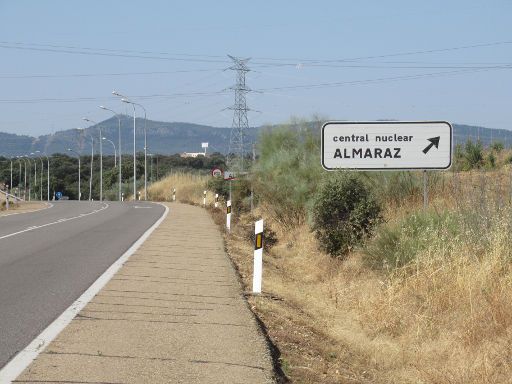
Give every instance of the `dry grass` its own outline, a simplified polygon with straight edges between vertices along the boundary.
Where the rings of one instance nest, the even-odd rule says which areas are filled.
[[[510,176],[507,169],[502,172],[447,174],[441,186],[431,194],[432,210],[456,210],[462,206],[473,207],[483,219],[491,218],[492,228],[485,233],[480,233],[468,223],[471,236],[453,239],[448,249],[439,244],[419,254],[414,265],[389,273],[372,271],[364,264],[360,253],[354,253],[345,261],[336,260],[318,251],[317,241],[306,225],[292,228],[267,219],[273,216],[269,206],[262,204],[255,215],[266,219],[266,225],[276,231],[279,243],[264,255],[264,295],[249,298],[251,307],[264,323],[271,339],[281,352],[280,361],[282,369],[294,383],[498,383],[512,382],[512,291],[510,211]],[[252,243],[248,240],[254,216],[246,215],[234,220],[232,233],[226,237],[228,251],[238,268],[247,290],[251,287],[252,263]],[[170,200],[172,188],[176,187],[178,200],[195,204],[202,203],[202,194],[207,178],[185,174],[177,174],[151,186],[150,193],[154,199]],[[386,208],[386,219],[391,225],[421,208],[421,199],[413,199],[405,204]],[[467,240],[472,236],[486,237],[491,247],[484,247]],[[211,209],[215,219],[223,228],[225,218],[224,211]],[[207,201],[213,201],[210,193]]]
[[[182,202],[196,204],[202,204],[203,200],[203,194],[208,178],[207,176],[199,175],[188,173],[173,173],[173,174],[159,181],[152,184],[148,187],[148,193],[151,199],[155,201],[171,201],[173,188],[176,188],[176,200]],[[207,202],[210,204],[213,200],[214,196],[212,192],[208,192],[207,197]]]
[[[497,215],[490,230],[474,236],[488,236],[489,248],[481,247],[463,239],[452,239],[450,250],[438,245],[419,255],[416,264],[390,274],[371,270],[364,264],[360,253],[353,253],[346,261],[339,261],[319,252],[315,238],[306,226],[282,228],[278,223],[265,222],[277,232],[279,243],[264,255],[264,295],[250,298],[250,304],[267,327],[269,335],[281,352],[281,365],[289,378],[299,383],[512,383],[512,291],[510,211],[504,211],[503,205],[508,203],[509,179],[506,172],[485,174],[463,174],[453,178],[459,187],[449,184],[433,198],[434,209],[455,209],[462,204],[480,209],[483,214]],[[228,251],[239,269],[246,287],[251,287],[252,261],[252,244],[247,241],[247,231],[242,224],[251,227],[247,215],[234,225],[234,230],[227,238]],[[419,201],[386,212],[388,222],[396,222],[421,206]],[[260,207],[256,215],[266,218],[273,216]],[[216,220],[223,224],[223,214],[218,214]]]

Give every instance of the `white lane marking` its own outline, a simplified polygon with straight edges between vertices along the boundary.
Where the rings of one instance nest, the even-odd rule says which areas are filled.
[[[0,215],[0,220],[2,217],[6,217],[15,215],[19,215],[23,214],[39,212],[40,211],[54,207],[54,204],[50,203],[45,203],[46,206],[43,208],[32,211],[20,212],[16,212],[8,214]]]
[[[143,206],[134,206],[135,209],[150,209],[153,207]]]
[[[15,232],[7,235],[1,236],[0,235],[0,240],[14,236],[31,231],[37,229],[53,225],[72,220],[93,214],[99,212],[108,208],[110,206],[106,203],[105,202],[101,209],[94,210],[90,212],[76,216],[68,218],[62,218],[52,222],[37,226],[32,226],[27,228],[27,229]]]
[[[8,363],[0,370],[0,383],[10,383],[18,377],[37,357],[58,335],[88,303],[108,282],[129,258],[144,242],[166,217],[169,211],[167,206],[160,204],[166,208],[163,214],[129,249],[106,270],[88,289],[55,320],[44,330],[26,347],[21,351]]]

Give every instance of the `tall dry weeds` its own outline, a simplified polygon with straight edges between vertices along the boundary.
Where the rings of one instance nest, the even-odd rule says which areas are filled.
[[[176,201],[195,204],[202,204],[203,196],[203,192],[206,188],[208,177],[206,176],[189,173],[176,172],[161,180],[152,184],[148,188],[148,194],[151,200],[158,201],[171,201],[174,187],[176,190]],[[207,198],[208,202],[212,203],[213,196],[212,192],[208,192]]]

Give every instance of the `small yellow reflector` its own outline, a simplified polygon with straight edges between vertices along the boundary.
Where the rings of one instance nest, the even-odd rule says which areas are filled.
[[[227,209],[227,214],[230,214],[231,212],[231,206],[228,206]]]
[[[258,233],[257,235],[256,233],[255,250],[257,250],[262,248],[263,234],[262,233]]]

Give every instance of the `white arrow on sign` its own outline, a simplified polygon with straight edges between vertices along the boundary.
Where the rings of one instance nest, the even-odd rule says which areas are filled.
[[[447,169],[451,166],[452,158],[452,126],[446,122],[436,121],[434,122],[326,122],[322,128],[322,165],[326,170],[347,169],[372,170],[427,169]]]

